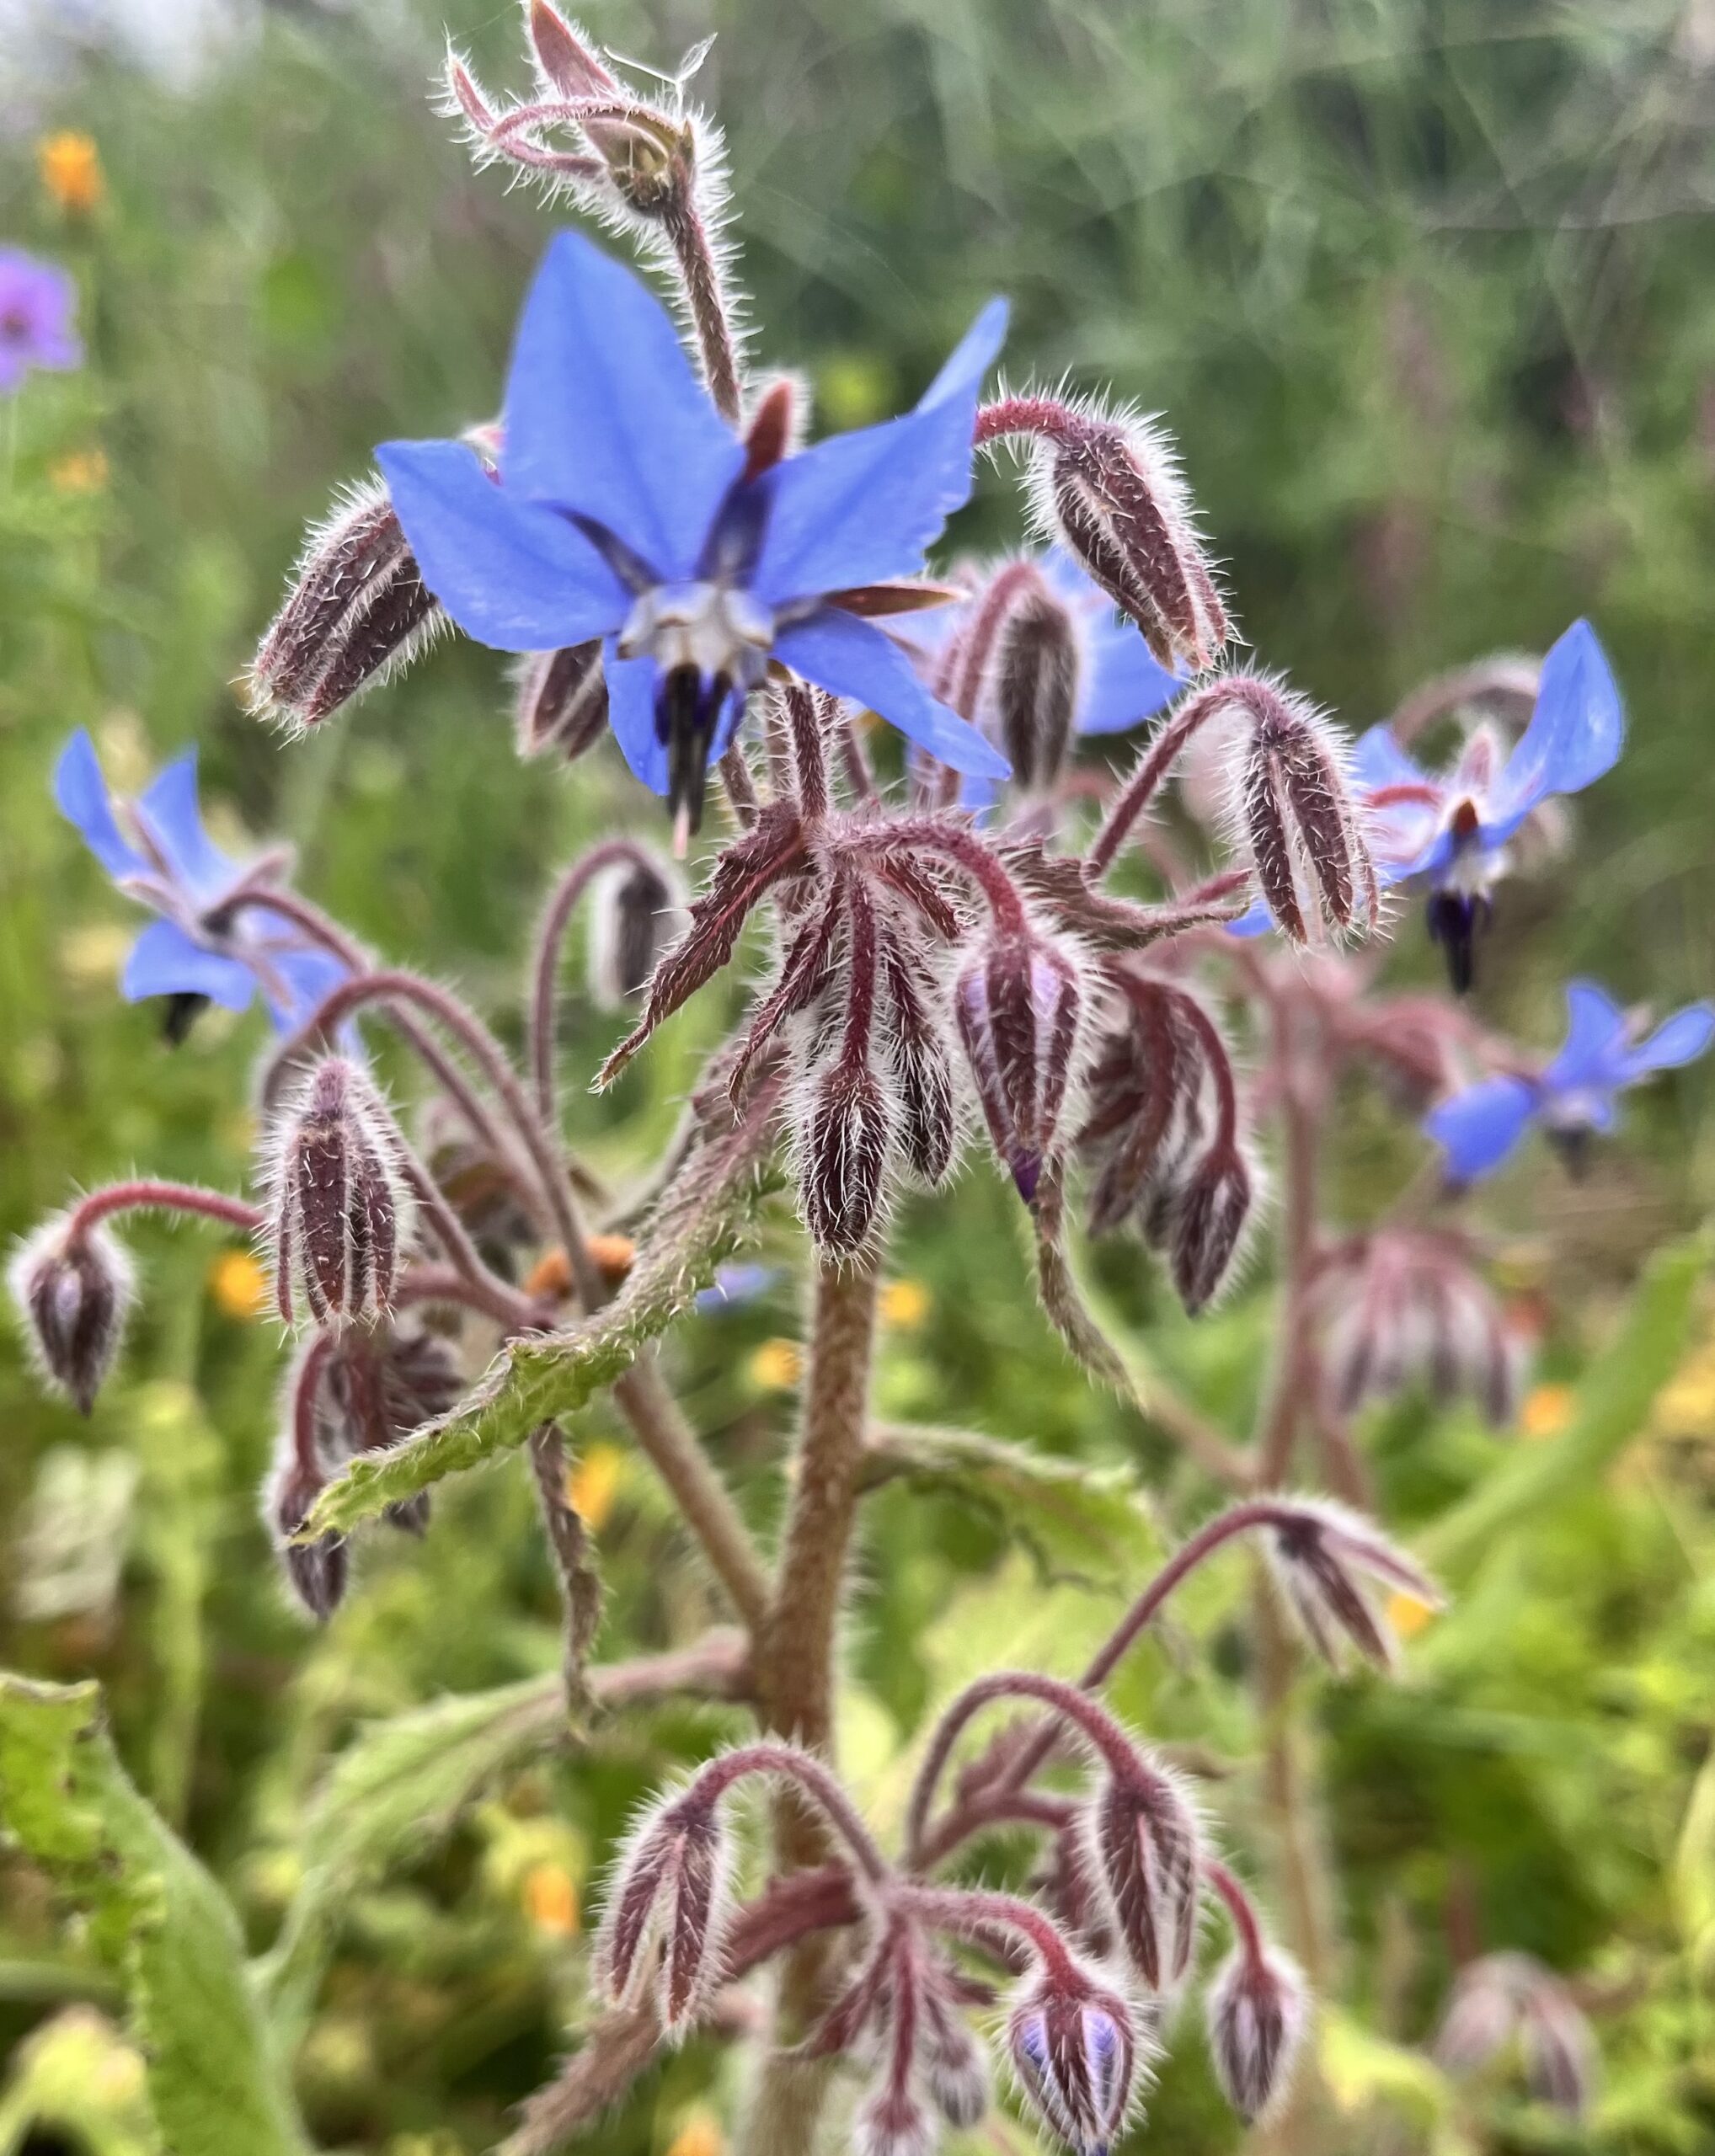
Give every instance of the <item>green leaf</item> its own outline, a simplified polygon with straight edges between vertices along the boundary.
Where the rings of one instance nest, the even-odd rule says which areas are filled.
[[[772,1141],[771,1104],[758,1100],[737,1129],[700,1147],[684,1166],[651,1222],[649,1235],[623,1289],[612,1303],[556,1335],[524,1338],[508,1347],[476,1388],[449,1415],[387,1451],[361,1454],[323,1489],[299,1533],[299,1541],[349,1530],[447,1476],[525,1443],[539,1427],[573,1413],[632,1367],[646,1347],[683,1313],[745,1237],[767,1187],[761,1171]]]
[[[1572,1425],[1554,1442],[1515,1451],[1456,1508],[1418,1538],[1417,1549],[1427,1564],[1441,1572],[1458,1571],[1519,1524],[1537,1520],[1556,1502],[1589,1486],[1643,1429],[1657,1393],[1678,1365],[1686,1345],[1695,1290],[1711,1257],[1708,1237],[1702,1233],[1667,1246],[1653,1255],[1616,1341],[1594,1361],[1581,1388]]]
[[[994,1515],[1005,1531],[1030,1550],[1049,1578],[1136,1582],[1163,1554],[1164,1542],[1145,1495],[1126,1467],[1100,1468],[1039,1453],[962,1429],[918,1425],[883,1425],[873,1433],[863,1472],[864,1486],[871,1489],[902,1478],[916,1487],[943,1491]]]
[[[444,1698],[366,1727],[339,1757],[304,1819],[300,1843],[307,1866],[275,1946],[257,1968],[282,2045],[291,2047],[302,2036],[348,1897],[446,1837],[464,1810],[489,1786],[569,1733],[564,1680],[557,1673],[483,1693]]]
[[[91,1683],[67,1688],[40,1684],[0,1674],[0,1818],[8,1833],[88,1916],[97,1950],[121,1973],[128,1995],[134,2036],[147,2060],[149,2102],[164,2142],[176,2156],[301,2156],[307,2147],[248,1981],[236,1915],[214,1881],[138,1794],[122,1768],[104,1727],[99,1688]]]

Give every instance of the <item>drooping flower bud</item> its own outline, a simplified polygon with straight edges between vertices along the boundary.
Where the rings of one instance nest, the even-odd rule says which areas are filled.
[[[526,655],[517,675],[515,708],[516,740],[520,755],[527,759],[553,754],[570,763],[595,745],[606,731],[608,716],[608,696],[600,639],[557,650]]]
[[[1558,1977],[1533,1957],[1520,1952],[1499,1952],[1479,1957],[1461,1969],[1434,2047],[1434,2056],[1448,2073],[1460,2079],[1472,2075],[1493,2061],[1515,2036],[1528,2084],[1535,2095],[1576,2117],[1583,2116],[1595,2090],[1598,2063],[1596,2047],[1588,2020]]]
[[[286,600],[264,638],[250,668],[248,693],[251,710],[300,729],[312,728],[415,656],[446,623],[438,603],[425,586],[387,491],[377,479],[354,488],[347,502],[307,536]]]
[[[1043,579],[1022,595],[1007,613],[998,632],[991,666],[991,690],[996,731],[1017,785],[1026,791],[1050,787],[1060,775],[1070,743],[1077,693],[1080,657],[1076,627],[1069,610]]]
[[[862,2106],[855,2121],[852,2144],[852,2156],[932,2156],[938,2137],[927,2112],[909,2087],[896,2087],[884,2076],[875,2092]]]
[[[1122,1999],[1075,1968],[1069,1974],[1044,1973],[1014,2006],[1007,2025],[1007,2047],[1022,2087],[1045,2123],[1078,2156],[1105,2156],[1123,2127],[1130,2106],[1138,2047],[1131,2015]]]
[[[617,1862],[596,1948],[596,1971],[601,1989],[614,2003],[631,2004],[653,1986],[664,2027],[671,2034],[687,2027],[718,1975],[726,1914],[730,1849],[718,1804],[694,1796],[675,1799],[648,1814]]]
[[[1268,1550],[1272,1571],[1311,1646],[1334,1668],[1343,1668],[1350,1649],[1385,1671],[1393,1667],[1398,1649],[1392,1632],[1363,1588],[1366,1576],[1430,1609],[1440,1608],[1444,1598],[1430,1577],[1361,1516],[1328,1501],[1294,1501],[1292,1518],[1273,1528]]]
[[[82,1413],[88,1414],[115,1360],[134,1292],[134,1272],[128,1253],[103,1223],[75,1234],[69,1233],[68,1215],[50,1218],[20,1244],[8,1269],[8,1285],[33,1355],[47,1379],[65,1390]]]
[[[1308,1992],[1298,1967],[1283,1951],[1269,1945],[1254,1953],[1241,1944],[1222,1964],[1210,1983],[1205,2004],[1210,2050],[1217,2079],[1228,2102],[1246,2124],[1253,2124],[1278,2107],[1289,2089],[1308,2018]]]
[[[272,1135],[270,1227],[277,1307],[288,1324],[307,1313],[318,1325],[334,1331],[348,1321],[375,1318],[390,1310],[398,1266],[409,1240],[414,1214],[399,1140],[382,1097],[365,1073],[343,1056],[320,1060],[307,1075]]]
[[[1089,1809],[1087,1825],[1092,1865],[1109,1904],[1116,1932],[1134,1968],[1153,1992],[1167,1989],[1182,1979],[1189,1965],[1196,1933],[1201,1831],[1195,1809],[1175,1775],[1140,1756],[1134,1770],[1109,1775]]]
[[[630,1006],[646,986],[661,955],[677,941],[685,926],[684,892],[678,878],[665,862],[633,858],[599,874],[591,890],[588,963],[590,995],[600,1010],[618,1012]]]
[[[1520,2025],[1520,2039],[1527,2084],[1533,2095],[1575,2119],[1584,2117],[1594,2096],[1597,2079],[1597,2051],[1589,2021],[1562,1984],[1551,1981],[1538,1986],[1525,2004]]]
[[[1354,1414],[1367,1401],[1388,1399],[1421,1382],[1440,1402],[1466,1394],[1495,1427],[1504,1428],[1515,1416],[1526,1347],[1456,1237],[1424,1230],[1392,1230],[1354,1239],[1328,1255],[1314,1283],[1312,1307],[1322,1328],[1319,1367],[1332,1408],[1342,1417]]]
[[[926,961],[903,937],[886,931],[880,940],[880,967],[890,1022],[884,1027],[887,1054],[899,1099],[898,1145],[911,1173],[932,1188],[942,1183],[951,1167],[957,1136],[957,1119],[951,1059],[943,1028],[936,1014],[940,996]]]
[[[996,932],[963,969],[955,985],[954,1008],[961,1039],[992,1141],[1027,1204],[1034,1197],[1044,1161],[1053,1146],[1066,1098],[1077,1073],[1084,997],[1076,963],[1067,946],[1028,930]]]
[[[280,1460],[264,1497],[264,1511],[288,1582],[303,1607],[319,1622],[325,1622],[342,1599],[348,1582],[349,1561],[345,1537],[329,1534],[300,1544],[293,1539],[302,1528],[325,1479],[300,1457],[291,1432],[281,1438]]]
[[[1169,669],[1182,659],[1197,670],[1210,665],[1228,638],[1228,622],[1192,514],[1171,444],[1162,432],[1141,419],[1125,423],[1093,418],[1044,447],[1035,488],[1039,515],[1118,606],[1136,622],[1157,659]]]
[[[893,1109],[884,1086],[866,1061],[841,1054],[813,1080],[799,1136],[800,1193],[805,1222],[818,1246],[835,1257],[852,1257],[865,1247],[881,1207],[888,1155],[895,1128]]]
[[[1280,928],[1296,944],[1307,942],[1306,908],[1319,913],[1334,930],[1344,930],[1376,911],[1376,874],[1360,830],[1345,771],[1344,744],[1326,718],[1303,697],[1261,676],[1242,674],[1218,683],[1221,701],[1250,721],[1246,746],[1236,771],[1235,812],[1264,899]]]
[[[987,2052],[942,1990],[933,1983],[925,1986],[922,1999],[925,2031],[920,2047],[924,2081],[933,2103],[947,2122],[958,2130],[968,2132],[986,2115],[992,2097]]]
[[[1202,1158],[1180,1188],[1173,1202],[1171,1226],[1171,1268],[1174,1286],[1187,1311],[1194,1315],[1206,1307],[1231,1275],[1252,1213],[1253,1192],[1251,1172],[1238,1147],[1217,1142]]]

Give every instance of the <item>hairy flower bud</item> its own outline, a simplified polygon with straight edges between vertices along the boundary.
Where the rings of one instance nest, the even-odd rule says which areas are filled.
[[[1024,593],[1006,615],[997,635],[991,675],[995,723],[1002,746],[1012,766],[1013,782],[1027,790],[1050,787],[1061,774],[1071,737],[1080,662],[1076,627],[1068,608],[1039,579],[1036,588]]]
[[[8,1269],[8,1286],[35,1358],[47,1379],[64,1390],[82,1413],[88,1415],[115,1358],[134,1291],[134,1268],[123,1246],[102,1223],[72,1235],[67,1215],[51,1218],[20,1244]]]
[[[937,2109],[950,2126],[966,2132],[986,2115],[992,2098],[987,2052],[937,1986],[926,1986],[922,2004],[926,2028],[922,2044],[922,2063],[925,2084]]]
[[[1205,2004],[1210,2050],[1217,2079],[1230,2105],[1248,2125],[1264,2118],[1279,2105],[1287,2093],[1308,2018],[1308,1994],[1302,1976],[1290,1957],[1270,1945],[1254,1952],[1242,1944],[1222,1964],[1210,1983]]]
[[[1352,1416],[1368,1401],[1390,1399],[1419,1382],[1443,1403],[1464,1393],[1497,1428],[1509,1425],[1515,1415],[1525,1346],[1485,1282],[1472,1267],[1460,1239],[1429,1231],[1397,1230],[1354,1239],[1326,1258],[1313,1286],[1312,1306],[1322,1331],[1318,1364],[1331,1407],[1340,1416]]]
[[[596,1972],[600,1987],[614,2003],[632,2004],[653,1985],[664,2026],[671,2034],[687,2028],[718,1975],[731,1852],[718,1804],[690,1796],[675,1800],[648,1814],[617,1861],[596,1947]]]
[[[1519,2034],[1527,2084],[1533,2095],[1574,2118],[1583,2117],[1593,2100],[1597,2076],[1597,2051],[1589,2022],[1563,1986],[1552,1982],[1538,1986],[1525,2004]]]
[[[1361,835],[1345,772],[1344,743],[1309,701],[1260,676],[1235,675],[1218,684],[1222,697],[1250,721],[1247,746],[1237,768],[1236,816],[1267,905],[1279,926],[1296,944],[1308,941],[1306,906],[1319,911],[1333,928],[1342,931],[1376,909],[1376,875]]]
[[[323,1058],[307,1075],[273,1134],[271,1235],[278,1309],[289,1324],[305,1313],[328,1329],[385,1313],[391,1306],[397,1272],[410,1234],[413,1214],[400,1143],[387,1110],[367,1075],[345,1057]]]
[[[608,721],[608,696],[600,639],[560,649],[526,655],[518,674],[515,707],[516,736],[520,755],[531,759],[553,752],[569,762],[582,755],[604,735]]]
[[[862,2107],[856,2120],[851,2145],[852,2156],[932,2156],[938,2137],[928,2114],[908,2087],[900,2088],[884,2077],[876,2091]]]
[[[1184,1182],[1173,1203],[1171,1225],[1171,1268],[1174,1286],[1187,1311],[1194,1315],[1210,1304],[1231,1274],[1253,1207],[1253,1187],[1250,1171],[1237,1147],[1218,1143],[1204,1156]]]
[[[329,1534],[304,1543],[295,1541],[323,1483],[321,1476],[297,1458],[290,1434],[282,1440],[282,1457],[265,1498],[265,1511],[288,1583],[303,1606],[318,1622],[325,1622],[342,1599],[348,1582],[349,1562],[345,1537]]]
[[[884,1027],[886,1050],[899,1099],[898,1145],[911,1173],[932,1188],[943,1181],[951,1166],[958,1134],[951,1058],[936,1011],[937,990],[920,955],[900,937],[887,932],[880,938],[880,969],[890,1021]]]
[[[446,616],[425,585],[384,486],[372,479],[353,489],[347,502],[307,536],[286,600],[265,635],[250,668],[248,691],[252,711],[301,729],[310,728],[409,660],[445,626]]]
[[[588,958],[589,988],[592,1001],[602,1011],[619,1011],[631,1005],[648,984],[662,954],[676,942],[685,926],[683,889],[677,877],[664,861],[628,859],[599,874],[591,890]]]
[[[1165,1990],[1182,1979],[1189,1965],[1196,1933],[1201,1833],[1196,1811],[1175,1776],[1140,1758],[1134,1771],[1110,1775],[1090,1806],[1087,1825],[1092,1866],[1108,1900],[1116,1932],[1133,1967],[1152,1991]]]
[[[1171,446],[1163,433],[1141,420],[1124,423],[1097,419],[1044,446],[1035,488],[1039,515],[1118,606],[1136,622],[1157,659],[1169,669],[1182,659],[1198,670],[1212,664],[1230,634],[1226,614],[1198,534]]]
[[[1490,2064],[1515,2037],[1531,2094],[1576,2117],[1583,2116],[1595,2090],[1597,2066],[1595,2043],[1584,2015],[1554,1973],[1527,1954],[1501,1952],[1482,1956],[1461,1969],[1433,2048],[1435,2057],[1450,2074],[1464,2079]]]
[[[1007,2031],[1009,2052],[1024,2093],[1048,2126],[1078,2156],[1104,2156],[1123,2127],[1130,2105],[1138,2046],[1130,2013],[1123,1999],[1075,1968],[1068,1974],[1046,1973],[1028,1989],[1011,2012]]]
[[[1269,1552],[1272,1571],[1311,1646],[1333,1668],[1342,1668],[1350,1649],[1383,1670],[1393,1668],[1397,1642],[1363,1588],[1366,1576],[1429,1608],[1440,1608],[1443,1598],[1434,1581],[1365,1519],[1329,1502],[1294,1502],[1292,1518],[1273,1528]]]
[[[1053,1147],[1064,1102],[1075,1075],[1084,998],[1077,967],[1066,946],[1027,930],[996,932],[963,969],[955,985],[954,1008],[961,1038],[992,1142],[1027,1204],[1034,1198],[1044,1161]]]
[[[799,1145],[800,1194],[805,1223],[820,1248],[837,1257],[851,1257],[863,1249],[871,1235],[882,1201],[886,1162],[895,1126],[892,1108],[884,1089],[866,1062],[841,1054],[813,1081],[800,1130]]]

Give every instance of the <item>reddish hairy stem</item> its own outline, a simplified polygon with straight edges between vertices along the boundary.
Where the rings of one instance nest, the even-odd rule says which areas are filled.
[[[1231,685],[1222,679],[1194,691],[1157,730],[1141,765],[1115,797],[1086,857],[1087,873],[1093,882],[1104,878],[1132,829],[1167,776],[1171,768],[1197,731],[1211,718],[1236,702]]]
[[[1076,1965],[1066,1941],[1050,1919],[1033,1904],[1014,1896],[991,1891],[929,1887],[903,1881],[896,1890],[895,1901],[935,1929],[980,1944],[997,1931],[1023,1938],[1058,1981],[1075,1980]]]
[[[556,1110],[554,1011],[557,982],[564,938],[577,902],[598,873],[623,860],[649,867],[648,852],[633,841],[621,836],[598,843],[564,872],[550,897],[539,928],[531,973],[532,990],[528,1037],[530,1059],[534,1078],[537,1112],[553,1135]]]
[[[1013,1698],[1033,1700],[1050,1705],[1056,1717],[1071,1722],[1116,1774],[1128,1771],[1133,1764],[1133,1747],[1123,1729],[1106,1709],[1069,1682],[1030,1673],[1002,1672],[971,1684],[943,1712],[912,1790],[906,1822],[906,1860],[915,1868],[919,1865],[930,1808],[940,1778],[959,1736],[975,1715],[997,1700]]]
[[[1254,1967],[1264,1961],[1265,1945],[1261,1926],[1253,1904],[1237,1878],[1226,1865],[1214,1859],[1205,1859],[1202,1867],[1205,1877],[1223,1902],[1232,1920],[1234,1930],[1248,1961]]]
[[[325,1480],[317,1447],[316,1412],[318,1392],[323,1374],[334,1344],[330,1335],[318,1335],[303,1354],[292,1380],[291,1424],[294,1459],[298,1467],[319,1487]]]
[[[892,1876],[891,1869],[839,1781],[819,1759],[791,1746],[763,1742],[749,1744],[719,1756],[703,1769],[678,1801],[681,1805],[700,1801],[713,1804],[740,1780],[758,1774],[788,1780],[802,1790],[849,1847],[864,1876],[874,1886],[884,1886]]]
[[[1008,437],[1031,436],[1067,446],[1087,440],[1093,430],[1090,422],[1061,401],[1045,395],[1023,395],[1002,398],[979,408],[973,433],[973,446],[977,448]]]
[[[263,1228],[265,1216],[260,1209],[243,1200],[196,1186],[162,1180],[135,1179],[107,1186],[87,1195],[75,1206],[67,1223],[67,1235],[74,1240],[86,1234],[102,1219],[119,1212],[137,1209],[169,1211],[206,1218],[253,1233]]]
[[[908,851],[916,848],[941,854],[963,869],[980,888],[999,928],[1020,932],[1028,926],[1024,906],[1015,883],[995,854],[970,830],[928,817],[897,819],[872,832],[862,825],[841,841],[842,849],[859,855]]]

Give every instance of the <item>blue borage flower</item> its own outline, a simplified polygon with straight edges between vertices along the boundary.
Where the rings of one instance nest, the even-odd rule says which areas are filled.
[[[71,276],[57,265],[33,258],[15,248],[0,248],[0,394],[8,394],[19,388],[30,368],[64,371],[80,365],[83,350],[72,327],[76,310],[76,287]]]
[[[54,770],[53,799],[120,889],[160,916],[138,935],[122,971],[120,993],[131,1002],[162,995],[171,999],[167,1023],[169,1038],[179,1040],[205,1001],[238,1011],[248,1007],[259,986],[277,1028],[291,1031],[304,1022],[348,970],[338,958],[308,942],[298,925],[263,904],[238,903],[279,883],[290,857],[280,851],[242,865],[229,859],[209,839],[199,812],[195,750],[169,764],[136,800],[115,803],[88,734],[80,728],[67,743]]]
[[[884,424],[827,440],[793,456],[745,441],[719,414],[686,355],[670,317],[636,277],[579,235],[564,232],[552,244],[524,307],[507,382],[500,471],[494,478],[461,441],[389,442],[377,452],[425,582],[458,625],[477,640],[512,652],[549,650],[603,638],[612,727],[635,775],[670,799],[679,845],[697,822],[708,765],[729,744],[747,699],[775,660],[836,694],[870,707],[954,769],[1003,777],[1006,763],[977,733],[931,698],[898,646],[841,601],[916,572],[948,515],[969,498],[977,390],[1005,333],[1005,305],[990,302],[913,412]]]
[[[1386,724],[1370,728],[1354,745],[1350,774],[1362,805],[1380,890],[1421,877],[1429,878],[1429,924],[1431,935],[1446,951],[1453,986],[1461,994],[1472,985],[1474,937],[1492,910],[1492,889],[1510,867],[1508,848],[1529,816],[1551,798],[1580,791],[1613,766],[1624,741],[1624,712],[1611,670],[1589,622],[1579,619],[1557,640],[1545,657],[1531,720],[1509,754],[1487,725],[1474,729],[1453,770],[1439,776],[1428,774],[1401,748]],[[1247,939],[1264,933],[1274,924],[1260,900],[1228,931]]]
[[[1454,987],[1461,992],[1470,986],[1474,935],[1491,910],[1493,887],[1509,870],[1508,846],[1531,813],[1551,798],[1579,792],[1612,767],[1624,743],[1624,713],[1618,688],[1600,645],[1588,622],[1579,619],[1555,643],[1545,657],[1532,718],[1509,755],[1488,726],[1473,730],[1454,769],[1440,777],[1426,774],[1398,744],[1387,726],[1375,727],[1360,739],[1354,753],[1354,778],[1366,790],[1372,839],[1387,883],[1424,876],[1429,883],[1429,924],[1431,936],[1446,949]]]
[[[1561,1052],[1536,1078],[1507,1074],[1482,1081],[1446,1100],[1425,1119],[1424,1130],[1445,1149],[1450,1180],[1467,1183],[1499,1167],[1533,1124],[1574,1153],[1591,1134],[1608,1132],[1616,1119],[1616,1094],[1655,1072],[1685,1065],[1703,1055],[1715,1038],[1715,1007],[1705,1001],[1685,1007],[1640,1042],[1627,1015],[1598,985],[1576,980],[1568,985],[1568,1031]]]

